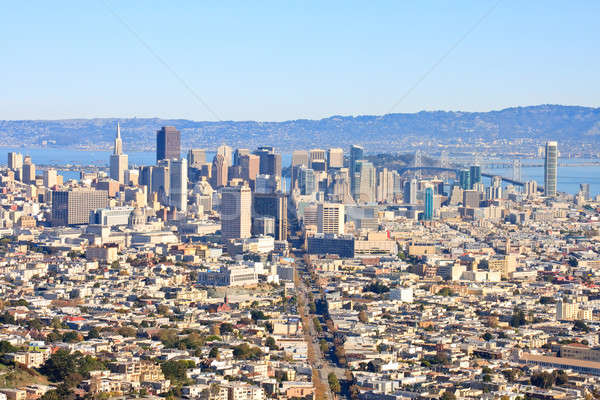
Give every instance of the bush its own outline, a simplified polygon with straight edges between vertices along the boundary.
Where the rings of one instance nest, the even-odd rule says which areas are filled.
[[[390,288],[384,284],[379,281],[370,284],[366,286],[365,285],[364,291],[370,292],[378,294],[382,294],[390,291]]]
[[[246,343],[233,347],[233,354],[237,359],[244,360],[256,360],[263,356],[263,354],[259,347],[252,347]]]

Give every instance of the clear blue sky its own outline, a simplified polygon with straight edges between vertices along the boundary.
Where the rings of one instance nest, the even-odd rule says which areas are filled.
[[[301,118],[320,118],[333,115],[383,114],[496,2],[487,0],[465,1],[280,1],[128,1],[106,0],[110,7],[209,104],[222,120],[281,120]],[[155,59],[100,1],[38,1],[8,1],[1,6],[0,45],[3,55],[0,67],[0,119],[45,119],[107,117],[154,117],[208,120],[215,119],[169,71]],[[504,0],[416,89],[393,110],[397,113],[425,110],[451,110],[482,111],[520,105],[549,103],[598,106],[600,89],[598,76],[600,27],[600,1],[580,1]]]

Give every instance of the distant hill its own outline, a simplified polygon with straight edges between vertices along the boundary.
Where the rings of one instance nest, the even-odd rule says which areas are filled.
[[[53,120],[0,121],[0,146],[37,146],[45,144],[68,147],[110,148],[118,120],[120,122],[125,151],[155,149],[155,131],[164,125],[173,125],[182,131],[183,148],[194,146],[212,149],[222,143],[237,147],[253,148],[265,144],[272,145],[282,150],[315,147],[346,147],[353,143],[364,144],[370,151],[401,150],[405,144],[416,140],[439,139],[487,140],[525,138],[544,140],[551,138],[557,140],[595,142],[600,141],[600,108],[553,105],[508,108],[500,111],[480,112],[463,112],[425,111],[409,114],[398,113],[381,116],[334,116],[319,120],[296,120],[280,122],[234,121],[207,122],[178,119],[140,118],[116,119],[112,118]]]

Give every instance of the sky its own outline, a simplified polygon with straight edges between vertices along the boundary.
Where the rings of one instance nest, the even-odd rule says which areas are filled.
[[[575,0],[375,1],[124,1],[110,0],[66,1],[35,0],[4,2],[1,9],[0,44],[4,59],[0,64],[0,120],[114,117],[153,117],[204,120],[244,120],[277,121],[306,118],[315,119],[336,115],[379,115],[391,112],[415,112],[426,110],[482,111],[537,104],[599,105],[600,80],[597,76],[600,2]]]

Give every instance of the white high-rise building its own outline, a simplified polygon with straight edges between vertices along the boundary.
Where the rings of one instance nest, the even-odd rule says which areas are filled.
[[[225,240],[232,239],[247,238],[251,237],[251,222],[252,200],[252,193],[249,187],[245,185],[231,187],[223,187],[221,195],[221,225],[222,238]]]
[[[51,188],[57,185],[58,183],[57,173],[56,169],[50,169],[44,170],[43,179],[44,187]]]
[[[122,153],[122,141],[120,133],[120,126],[118,123],[116,136],[114,144],[114,151],[110,158],[110,178],[121,183],[125,183],[125,178],[124,176],[125,172],[128,168],[128,156]]]
[[[23,165],[23,155],[20,153],[13,152],[9,152],[8,155],[8,168],[14,172],[15,174],[15,179],[17,180],[21,180],[22,171]]]
[[[328,151],[328,168],[343,168],[344,166],[344,156],[343,149],[341,148],[330,148]]]
[[[548,141],[546,144],[545,156],[544,173],[544,186],[545,196],[551,197],[556,196],[557,190],[557,160],[558,156],[557,143],[556,141]]]
[[[183,212],[187,212],[187,197],[188,193],[187,186],[188,181],[187,172],[187,159],[172,159],[170,162],[170,170],[169,204],[178,210]]]
[[[232,166],[233,158],[233,151],[231,147],[224,144],[217,148],[217,154],[215,155],[222,155],[224,159],[224,163],[226,164],[226,168],[230,166]]]
[[[333,234],[344,234],[344,214],[345,209],[343,204],[333,203],[322,203],[318,205],[317,212],[317,225],[318,233]]]

